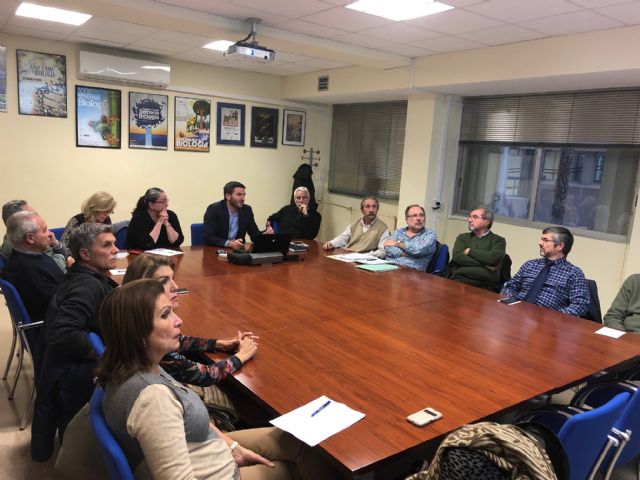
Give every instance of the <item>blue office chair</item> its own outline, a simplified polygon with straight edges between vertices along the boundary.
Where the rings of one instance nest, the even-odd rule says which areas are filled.
[[[605,382],[588,385],[577,392],[571,403],[579,407],[596,407],[605,403],[616,395],[622,392],[627,392],[631,393],[631,398],[613,427],[613,432],[610,436],[610,442],[613,446],[617,446],[616,450],[608,453],[602,464],[601,470],[604,479],[608,479],[615,467],[625,465],[640,454],[640,390],[634,382],[619,381],[617,382]],[[636,466],[636,478],[640,478],[640,462]]]
[[[97,334],[93,332],[89,332],[88,336],[91,345],[98,359],[99,359],[103,356],[105,348],[104,344],[101,338]]]
[[[427,268],[426,272],[431,274],[440,276],[444,276],[446,267],[449,261],[449,249],[447,245],[436,241],[436,249],[432,258]]]
[[[109,477],[112,480],[133,480],[134,477],[125,455],[120,446],[109,429],[105,419],[102,407],[104,395],[104,391],[101,386],[96,386],[92,395],[90,402],[90,412],[91,424],[97,439],[99,443],[101,452],[106,463]]]
[[[126,242],[128,230],[128,226],[123,226],[125,227],[120,228],[116,234],[116,245],[118,249],[122,250],[126,248]]]
[[[60,240],[65,228],[66,227],[58,227],[56,228],[50,228],[49,230],[53,233],[55,237],[58,241]]]
[[[544,424],[556,433],[565,450],[569,463],[570,480],[580,480],[591,479],[600,468],[612,445],[608,436],[617,420],[622,413],[630,397],[630,393],[624,392],[618,394],[605,404],[588,411],[582,411],[576,407],[568,406],[550,406],[530,412],[522,417],[519,421],[532,421]]]
[[[15,288],[10,282],[0,279],[0,288],[5,299],[13,325],[15,335],[20,347],[17,367],[8,399],[13,399],[22,368],[25,351],[32,357],[33,364],[33,356],[37,343],[37,330],[43,323],[42,321],[32,322],[29,315],[19,294]],[[27,407],[20,424],[20,430],[24,429],[32,410],[35,397],[35,380],[28,399]],[[15,348],[15,342],[9,358],[12,359]],[[10,366],[10,361],[8,361],[5,376]]]
[[[279,222],[275,221],[271,223],[271,226],[273,230],[274,234],[278,234],[279,232]]]
[[[203,223],[192,223],[191,226],[191,245],[193,246],[204,245],[204,232]]]

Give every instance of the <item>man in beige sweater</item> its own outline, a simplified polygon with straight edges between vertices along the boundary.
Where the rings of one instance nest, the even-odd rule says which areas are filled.
[[[370,252],[377,256],[384,256],[384,242],[390,235],[387,225],[377,218],[379,204],[378,199],[372,196],[367,196],[361,202],[361,211],[364,216],[346,227],[346,229],[341,234],[323,245],[324,250],[331,250],[337,248],[344,248],[356,252]]]

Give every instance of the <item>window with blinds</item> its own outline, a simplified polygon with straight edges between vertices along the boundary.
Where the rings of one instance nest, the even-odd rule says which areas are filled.
[[[456,212],[465,213],[480,205],[490,205],[499,217],[522,225],[539,227],[554,224],[572,227],[574,232],[598,232],[593,236],[614,239],[628,239],[637,193],[636,181],[640,155],[640,90],[621,90],[496,97],[464,98],[460,146],[460,158],[456,197]]]
[[[380,198],[398,200],[400,181],[404,143],[407,105],[407,101],[334,105],[333,116],[330,170],[329,175],[329,191],[337,193],[361,197],[369,195],[374,195]]]

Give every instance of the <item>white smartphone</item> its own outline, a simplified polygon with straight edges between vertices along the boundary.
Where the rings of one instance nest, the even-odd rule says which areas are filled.
[[[443,416],[440,412],[430,407],[424,409],[407,416],[407,420],[411,423],[417,426],[421,427],[426,425],[439,419]]]

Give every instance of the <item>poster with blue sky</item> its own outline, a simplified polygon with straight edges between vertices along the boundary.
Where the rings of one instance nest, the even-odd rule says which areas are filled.
[[[121,90],[116,90],[83,86],[76,86],[76,145],[83,147],[121,148]]]
[[[168,141],[168,125],[167,121],[168,111],[168,95],[156,95],[143,93],[129,92],[129,148],[137,148],[167,150]]]

